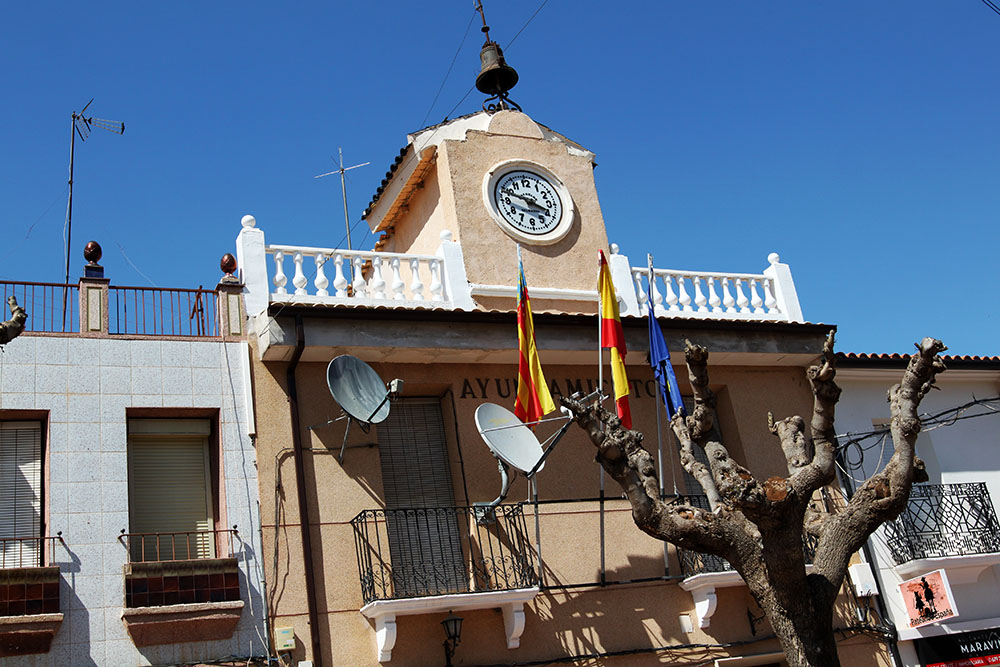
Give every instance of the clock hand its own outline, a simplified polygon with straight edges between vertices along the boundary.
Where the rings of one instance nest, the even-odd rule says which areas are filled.
[[[528,195],[519,194],[507,189],[501,189],[502,193],[520,200],[526,203],[528,207],[533,207],[539,210],[547,212],[547,208],[541,205],[532,197]]]

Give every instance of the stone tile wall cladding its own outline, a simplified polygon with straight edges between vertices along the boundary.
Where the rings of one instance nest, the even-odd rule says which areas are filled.
[[[109,339],[24,334],[5,346],[0,355],[0,409],[46,411],[49,429],[45,438],[48,518],[47,535],[61,531],[65,543],[57,545],[50,564],[60,567],[60,604],[65,617],[48,654],[4,658],[4,665],[123,665],[176,663],[265,653],[260,553],[255,450],[248,435],[243,366],[246,352],[244,342]],[[136,648],[121,619],[126,597],[124,569],[129,557],[118,535],[129,526],[126,412],[128,408],[192,408],[216,408],[219,412],[220,464],[224,473],[225,525],[240,527],[233,549],[238,572],[239,598],[246,602],[236,631],[229,640],[185,643]],[[233,595],[232,580],[220,587],[226,597]]]

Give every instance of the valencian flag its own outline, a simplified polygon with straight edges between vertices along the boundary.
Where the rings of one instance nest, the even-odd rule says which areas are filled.
[[[649,362],[652,368],[670,418],[673,418],[679,410],[683,416],[687,414],[682,399],[675,374],[671,364],[670,354],[665,342],[661,329],[654,315],[654,308],[651,298],[648,305],[649,341]]]
[[[549,390],[544,378],[536,348],[533,322],[519,246],[518,251],[518,290],[517,313],[519,348],[518,386],[514,410],[515,416],[525,423],[537,421],[544,415],[556,409]]]
[[[629,387],[624,364],[627,352],[622,325],[620,320],[618,304],[608,265],[603,251],[599,249],[600,268],[598,289],[600,300],[601,334],[601,348],[610,348],[612,376],[617,413],[624,427],[631,429],[632,423],[629,402]]]

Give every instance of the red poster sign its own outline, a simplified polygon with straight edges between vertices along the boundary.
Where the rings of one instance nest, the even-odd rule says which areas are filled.
[[[994,665],[1000,665],[1000,653],[994,655],[969,658],[965,658],[949,661],[929,664],[925,667],[976,667]]]
[[[899,587],[908,615],[909,626],[913,628],[954,618],[959,615],[953,601],[953,596],[944,570],[936,570],[902,582]],[[1000,665],[1000,658],[995,662],[966,662],[965,659],[956,662],[938,663],[949,667],[958,667],[966,665]],[[976,658],[973,660],[989,660],[992,658]]]

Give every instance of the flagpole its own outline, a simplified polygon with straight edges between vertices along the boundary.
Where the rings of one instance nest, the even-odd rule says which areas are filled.
[[[657,380],[656,384],[656,401],[655,406],[656,418],[658,459],[658,476],[660,501],[665,500],[663,452],[661,429],[661,410],[660,405],[662,400],[660,384]],[[651,253],[647,253],[648,275],[648,290],[649,298],[647,302],[648,316],[652,322],[651,326],[659,326],[655,319],[655,313],[652,295],[654,283],[653,262]],[[663,546],[664,556],[664,575],[669,577],[669,563],[668,546],[665,541]]]
[[[600,485],[599,502],[600,530],[600,584],[604,584],[606,579],[605,526],[605,473],[603,465],[599,465],[599,481]],[[599,376],[598,380],[599,402],[602,406],[604,397],[603,390],[603,301],[599,284],[598,293],[598,332]],[[601,255],[599,250],[599,271],[601,268]]]

